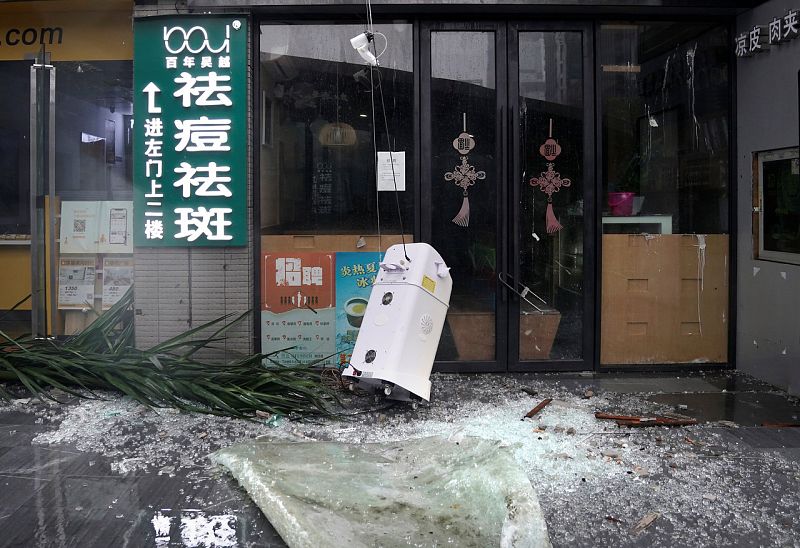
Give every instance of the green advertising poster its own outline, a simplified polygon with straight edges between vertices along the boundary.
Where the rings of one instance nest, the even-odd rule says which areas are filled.
[[[134,37],[134,242],[136,246],[247,246],[247,206],[246,183],[247,147],[247,19],[235,16],[173,16],[136,19]]]

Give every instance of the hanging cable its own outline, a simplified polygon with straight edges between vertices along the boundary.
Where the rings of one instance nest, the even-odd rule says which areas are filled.
[[[379,250],[382,249],[381,239],[379,191],[377,187],[378,162],[376,121],[375,114],[375,93],[374,72],[378,73],[378,84],[377,88],[380,94],[381,108],[385,131],[394,188],[395,201],[399,220],[401,240],[405,259],[410,262],[406,249],[404,225],[397,186],[393,155],[394,149],[391,138],[382,85],[382,74],[377,65],[377,60],[388,48],[388,39],[381,33],[377,33],[384,37],[385,43],[383,51],[378,54],[374,38],[375,34],[371,5],[371,0],[366,0],[367,18],[367,38],[375,58],[375,64],[369,63],[370,71],[370,94],[372,115],[374,166],[376,179],[376,206],[379,244]]]
[[[373,71],[374,67],[370,63],[370,88],[371,110],[372,113],[371,122],[372,127],[373,159],[375,178],[375,192],[376,210],[377,222],[378,244],[379,260],[382,260],[382,241],[381,232],[380,209],[380,199],[379,201],[380,192],[377,186],[378,160],[377,141],[377,132],[375,114],[374,84]]]
[[[377,131],[375,115],[375,110],[373,64],[369,62],[370,72],[370,86],[371,116],[373,151],[373,161],[375,177],[375,196],[378,243],[379,261],[382,261],[382,251],[383,253],[382,241],[380,211],[380,193],[377,186],[378,160],[377,141]],[[374,49],[374,29],[371,6],[371,0],[366,0],[367,20],[367,30],[366,34],[368,43],[373,42],[373,51]],[[374,61],[377,63],[377,56]]]
[[[372,12],[371,5],[371,0],[366,0],[367,18],[367,23],[368,31],[370,34],[374,33],[374,29]]]
[[[382,86],[382,74],[378,69],[378,88],[380,92],[380,97],[387,142],[387,147],[389,152],[390,162],[394,187],[394,194],[400,227],[401,239],[406,260],[410,261],[406,251],[404,236],[404,227],[401,207],[400,204],[395,171],[394,167],[393,156],[394,148],[390,138],[388,120],[386,112],[385,104]]]

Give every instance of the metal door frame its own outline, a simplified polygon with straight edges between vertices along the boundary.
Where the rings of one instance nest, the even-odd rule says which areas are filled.
[[[57,309],[55,297],[56,293],[57,271],[55,245],[56,219],[55,212],[55,112],[56,68],[49,60],[49,54],[42,49],[32,64],[30,71],[30,178],[31,284],[31,333],[33,337],[48,337],[55,330]],[[45,196],[49,204],[45,208]],[[48,260],[50,265],[49,272],[47,266]]]

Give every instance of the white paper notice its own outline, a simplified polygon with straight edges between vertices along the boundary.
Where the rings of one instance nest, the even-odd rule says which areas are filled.
[[[102,201],[100,207],[99,220],[98,253],[133,253],[132,236],[132,216],[133,201]]]
[[[396,181],[396,190],[401,191],[405,191],[405,152],[378,152],[377,181],[377,187],[379,191],[394,191]],[[392,162],[395,166],[392,170]]]
[[[64,201],[61,205],[61,224],[60,228],[61,240],[60,252],[64,254],[79,253],[97,253],[99,229],[98,224],[98,217],[100,209],[100,202],[94,201]]]
[[[60,250],[61,254],[82,253],[100,253],[107,254],[118,253],[129,254],[133,253],[132,237],[132,201],[64,201],[61,205],[61,246]]]

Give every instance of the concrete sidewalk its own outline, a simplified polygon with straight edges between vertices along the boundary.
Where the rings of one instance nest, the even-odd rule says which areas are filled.
[[[519,466],[526,472],[541,502],[553,546],[637,546],[800,545],[800,428],[765,428],[762,423],[800,423],[799,401],[767,385],[731,371],[673,375],[650,374],[434,375],[432,404],[417,409],[376,400],[370,396],[348,395],[346,420],[298,423],[271,416],[255,422],[148,409],[112,394],[107,401],[68,401],[62,405],[31,400],[15,387],[20,399],[0,407],[0,524],[4,531],[0,546],[284,546],[268,522],[231,478],[210,464],[206,455],[218,448],[257,437],[278,440],[332,440],[353,443],[400,440],[432,435],[485,437],[511,444]],[[595,411],[626,415],[670,414],[696,418],[698,425],[680,427],[619,428],[614,421],[595,419]],[[520,419],[546,397],[554,401],[531,419]]]

